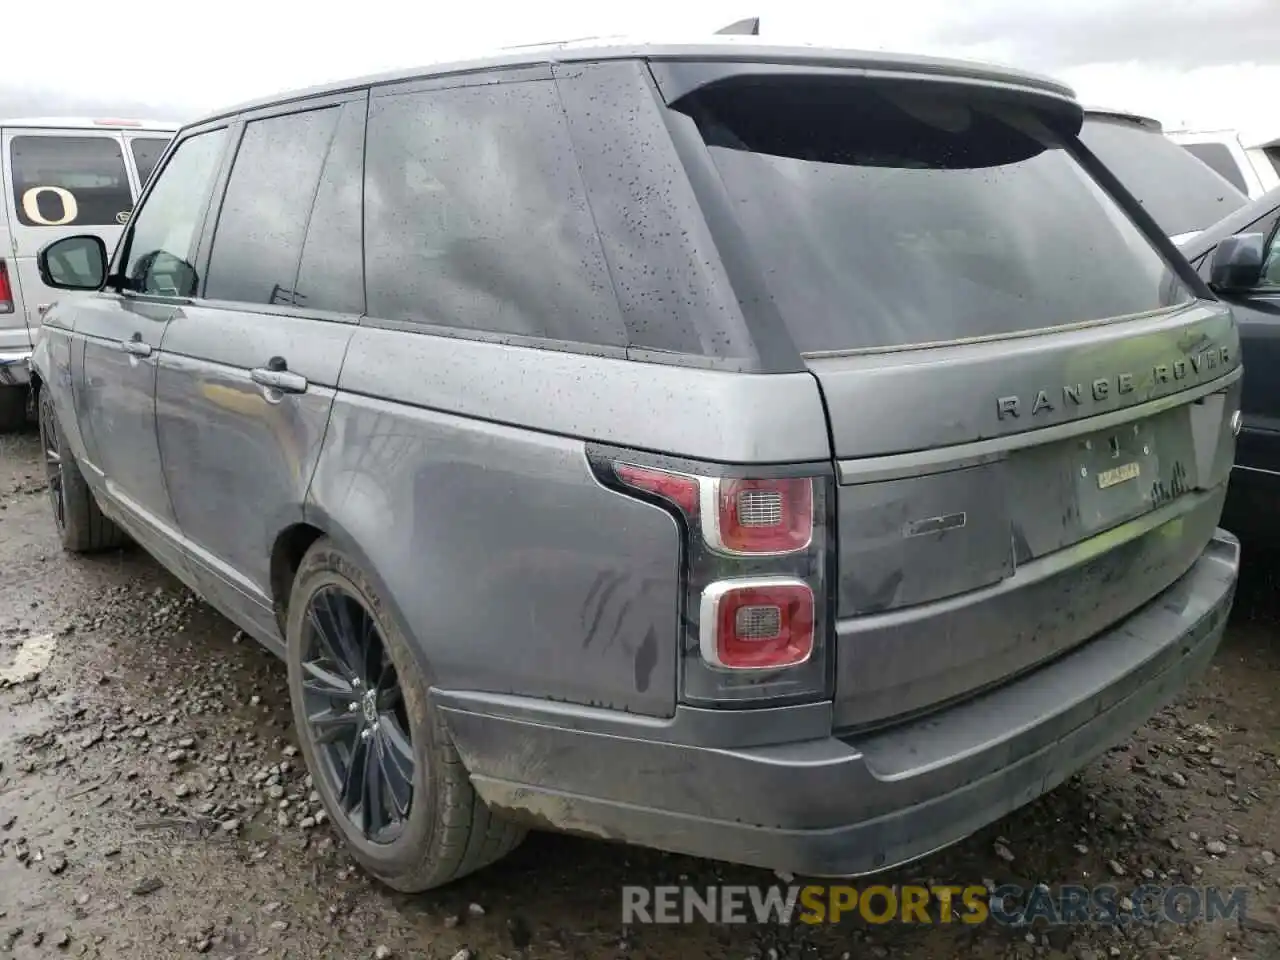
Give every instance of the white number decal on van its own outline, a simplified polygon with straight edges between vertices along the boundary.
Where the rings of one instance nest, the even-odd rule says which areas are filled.
[[[37,186],[29,189],[23,193],[21,202],[24,212],[30,220],[40,225],[57,226],[73,223],[78,215],[78,205],[73,194],[64,188],[52,186]],[[60,198],[63,208],[63,216],[59,219],[49,219],[43,216],[39,208],[39,197],[44,192],[51,192]]]

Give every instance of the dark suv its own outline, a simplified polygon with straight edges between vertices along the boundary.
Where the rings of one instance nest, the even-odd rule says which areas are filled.
[[[299,741],[328,811],[360,861],[385,883],[406,891],[440,884],[502,856],[531,824],[813,874],[855,874],[921,857],[1034,798],[1132,731],[1210,661],[1232,601],[1239,548],[1217,525],[1232,459],[1241,372],[1234,321],[1141,208],[1077,139],[1083,115],[1070,90],[1046,79],[971,64],[729,43],[668,47],[554,47],[276,97],[197,122],[177,134],[109,261],[96,237],[60,239],[39,258],[48,283],[90,291],[48,311],[34,361],[55,520],[69,550],[112,548],[127,535],[288,664]]]

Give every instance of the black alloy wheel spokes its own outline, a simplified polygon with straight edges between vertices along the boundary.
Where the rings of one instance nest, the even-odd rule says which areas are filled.
[[[40,407],[39,422],[41,443],[43,449],[47,486],[56,525],[60,531],[65,525],[65,505],[62,457],[59,450],[57,425],[47,403],[42,403]]]
[[[402,830],[413,800],[415,761],[400,681],[375,621],[359,600],[339,587],[327,586],[313,595],[308,605],[302,660],[304,708],[310,737],[320,761],[318,775],[325,776],[344,816],[368,840],[375,843],[391,843]]]

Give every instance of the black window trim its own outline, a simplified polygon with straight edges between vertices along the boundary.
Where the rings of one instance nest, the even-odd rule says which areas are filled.
[[[194,303],[195,297],[179,297],[129,290],[124,287],[125,278],[122,271],[127,264],[138,215],[142,212],[153,190],[182,144],[198,136],[224,130],[230,131],[223,146],[213,184],[207,196],[193,237],[197,238],[196,251],[207,225],[210,208],[226,172],[230,146],[237,136],[234,120],[220,120],[178,131],[174,135],[134,206],[129,222],[122,233],[110,262],[103,292],[124,299],[173,305]]]
[[[239,301],[214,300],[205,297],[205,285],[217,223],[220,217],[227,187],[243,138],[245,128],[250,122],[344,106],[348,103],[364,100],[366,104],[366,132],[369,88],[363,87],[302,101],[287,101],[235,116],[231,122],[234,127],[223,162],[214,186],[201,230],[194,262],[199,280],[197,295],[186,302],[217,312],[230,311],[355,325],[360,323],[362,316],[295,306],[244,303]],[[361,262],[364,258],[363,214],[361,220]],[[213,202],[216,198],[216,213]]]

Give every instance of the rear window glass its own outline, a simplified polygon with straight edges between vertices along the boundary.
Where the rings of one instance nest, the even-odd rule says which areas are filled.
[[[1054,134],[1029,111],[975,100],[949,90],[846,83],[713,88],[682,106],[697,122],[737,212],[738,226],[801,352],[897,347],[1021,332],[1141,313],[1189,300],[1191,296],[1115,202],[1097,186]]]
[[[1245,204],[1248,197],[1209,166],[1154,129],[1144,128],[1130,121],[1091,118],[1086,120],[1080,136],[1085,145],[1103,162],[1152,217],[1166,235],[1174,237],[1204,229]]]
[[[124,223],[132,207],[132,194],[120,145],[116,138],[21,135],[11,141],[10,155],[16,215],[19,223],[28,226],[96,226]]]
[[[135,138],[130,141],[130,145],[138,175],[140,185],[145,186],[169,143],[169,139],[153,138]]]
[[[1182,145],[1186,151],[1213,170],[1242,192],[1247,191],[1248,187],[1243,174],[1228,147],[1221,143],[1187,143]]]
[[[1271,146],[1264,148],[1264,153],[1271,163],[1277,173],[1280,174],[1280,147]]]

